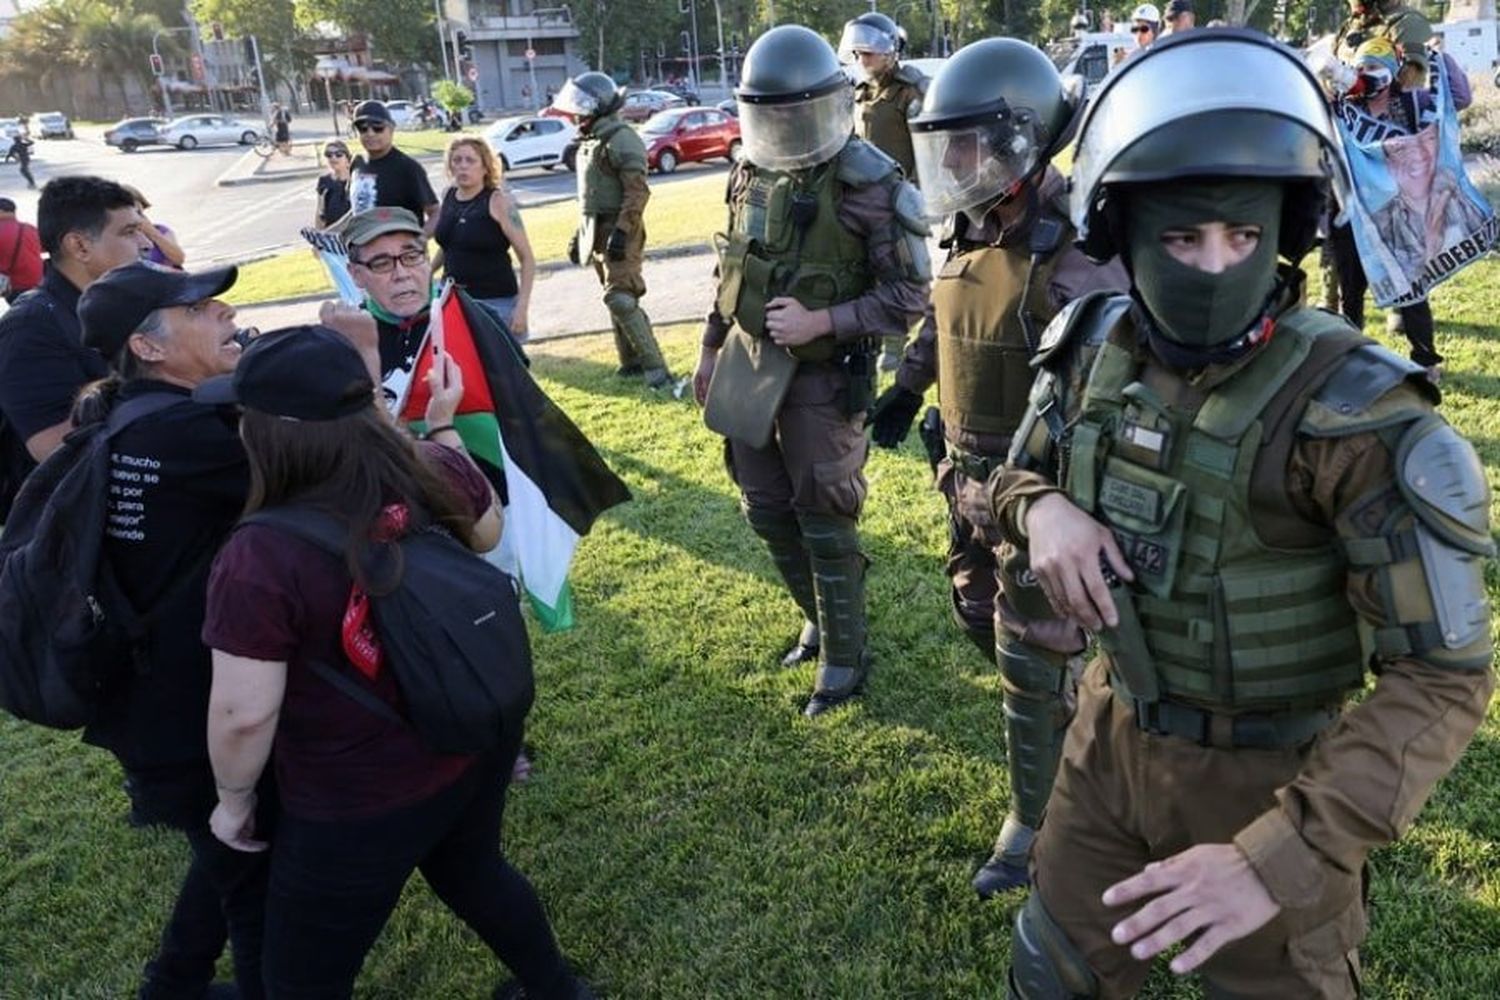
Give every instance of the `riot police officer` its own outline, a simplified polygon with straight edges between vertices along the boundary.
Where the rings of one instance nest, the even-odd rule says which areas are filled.
[[[956,52],[934,79],[911,129],[929,217],[946,217],[944,240],[949,256],[936,276],[927,316],[889,388],[871,412],[873,439],[883,447],[894,447],[906,436],[928,386],[938,382],[945,456],[935,469],[950,515],[948,571],[954,617],[967,636],[1002,670],[1012,804],[992,856],[973,881],[982,896],[1026,883],[1028,851],[1049,796],[1068,719],[1068,655],[1081,652],[1085,641],[1075,624],[1057,621],[1013,549],[1004,546],[985,502],[985,481],[1002,465],[1023,412],[1034,373],[1029,363],[1043,327],[1068,301],[1095,290],[1125,291],[1129,282],[1118,261],[1098,266],[1073,247],[1063,181],[1049,160],[1071,140],[1081,106],[1049,59],[1032,44],[992,37]]]
[[[895,159],[911,183],[918,183],[919,166],[914,155],[909,120],[919,112],[928,83],[927,78],[913,67],[900,63],[907,39],[905,32],[887,15],[871,12],[856,17],[845,24],[839,50],[841,60],[855,69],[859,79],[855,87],[855,134]],[[894,370],[899,364],[906,337],[904,333],[886,339],[881,359],[881,370]]]
[[[652,389],[668,387],[673,381],[659,348],[648,316],[639,304],[646,291],[642,270],[645,236],[643,213],[650,196],[645,146],[637,133],[617,114],[624,102],[624,89],[602,72],[586,72],[568,81],[555,99],[553,105],[575,117],[583,140],[576,154],[581,223],[568,245],[568,257],[576,265],[586,260],[594,269],[604,289],[603,301],[611,316],[621,375],[641,375]]]
[[[1017,917],[1010,988],[1023,999],[1133,994],[1157,953],[1185,941],[1170,967],[1179,974],[1201,969],[1212,996],[1356,996],[1359,944],[1365,930],[1361,875],[1368,852],[1400,835],[1482,721],[1494,683],[1483,563],[1491,553],[1486,475],[1472,447],[1434,411],[1437,394],[1417,366],[1364,338],[1343,319],[1302,305],[1298,259],[1310,248],[1329,187],[1341,185],[1333,127],[1317,83],[1297,54],[1252,31],[1225,29],[1168,36],[1107,80],[1079,129],[1071,217],[1091,256],[1120,252],[1132,276],[1131,296],[1086,295],[1057,317],[1043,336],[1039,375],[1008,466],[994,481],[993,510],[1009,540],[1028,548],[1031,568],[1056,611],[1098,631],[1104,653],[1085,674],[1048,811],[1033,852],[1034,891]],[[1182,88],[1213,96],[1186,108],[1159,95]],[[1377,679],[1357,706],[1346,703],[1365,684],[1367,662]]]
[[[866,492],[863,419],[873,394],[878,337],[908,330],[925,308],[930,269],[920,197],[891,158],[851,134],[854,95],[832,46],[804,26],[784,25],[766,32],[748,49],[738,90],[744,155],[728,181],[728,231],[717,235],[717,300],[707,319],[694,388],[709,427],[727,437],[726,456],[751,528],[762,538],[804,618],[803,633],[783,662],[790,666],[817,658],[818,671],[806,715],[817,715],[857,694],[870,667],[865,610],[865,556],[860,552],[857,524]]]

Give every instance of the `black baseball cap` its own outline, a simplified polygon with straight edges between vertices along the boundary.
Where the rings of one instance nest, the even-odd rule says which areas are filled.
[[[157,309],[188,305],[219,296],[235,284],[238,272],[235,266],[190,273],[142,260],[113,269],[89,285],[79,300],[78,313],[82,327],[84,344],[98,350],[107,358],[113,359],[149,314]]]
[[[1194,9],[1191,0],[1170,0],[1166,7],[1165,18],[1170,19],[1186,13],[1193,13]]]
[[[333,330],[316,324],[274,330],[252,339],[232,374],[217,376],[200,384],[193,392],[193,399],[208,404],[234,404],[283,418],[307,421],[325,421],[353,415],[373,405],[375,386],[360,354],[348,340]]]
[[[375,121],[394,124],[393,120],[387,107],[383,102],[376,100],[367,100],[360,103],[355,110],[353,121],[356,125],[363,121]]]
[[[15,213],[16,209],[16,205],[14,201],[7,197],[0,197],[0,211]]]

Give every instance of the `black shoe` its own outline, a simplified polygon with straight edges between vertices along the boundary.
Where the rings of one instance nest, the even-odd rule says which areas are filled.
[[[844,674],[836,680],[843,680],[853,674],[852,682],[840,684],[831,690],[816,688],[804,709],[804,715],[809,718],[816,717],[847,702],[862,693],[869,671],[870,661],[867,653],[862,659],[862,665],[857,669],[822,666],[817,679],[821,682],[829,680],[828,674]]]
[[[808,621],[803,627],[795,643],[783,656],[779,662],[783,668],[793,668],[806,663],[816,662],[820,651],[819,633],[816,626]]]
[[[978,871],[970,882],[982,900],[989,899],[998,894],[1014,889],[1027,887],[1030,882],[1028,868],[1009,862],[998,854],[992,856]]]

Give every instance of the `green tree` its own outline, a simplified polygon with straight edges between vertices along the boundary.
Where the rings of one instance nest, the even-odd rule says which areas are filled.
[[[295,0],[193,0],[193,14],[201,26],[219,22],[231,37],[255,36],[259,49],[269,91],[279,85],[295,94],[300,91],[302,80],[315,64],[311,40],[298,23]]]
[[[296,22],[307,30],[321,23],[333,24],[346,33],[363,32],[370,37],[375,57],[391,63],[432,65],[440,63],[432,5],[412,1],[396,2],[389,0],[296,0]]]
[[[154,81],[149,65],[153,39],[163,26],[155,14],[137,13],[127,8],[112,8],[101,2],[95,2],[83,12],[75,42],[77,49],[76,58],[79,63],[87,63],[93,69],[103,97],[106,81],[114,82],[118,87],[121,106],[129,113],[132,103],[129,82],[134,80],[141,94],[151,94]]]
[[[447,79],[436,82],[432,89],[432,97],[443,109],[449,112],[460,112],[471,105],[475,99],[471,90],[463,85]]]

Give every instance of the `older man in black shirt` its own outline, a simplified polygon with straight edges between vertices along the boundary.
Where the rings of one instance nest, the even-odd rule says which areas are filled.
[[[21,482],[36,464],[55,450],[70,427],[69,416],[77,392],[83,385],[108,373],[107,360],[82,343],[77,311],[79,296],[91,283],[113,268],[138,259],[151,247],[143,232],[135,195],[119,184],[98,177],[72,176],[52,180],[43,188],[38,205],[38,229],[41,246],[50,256],[40,286],[20,297],[0,321],[0,515],[2,521]]]

